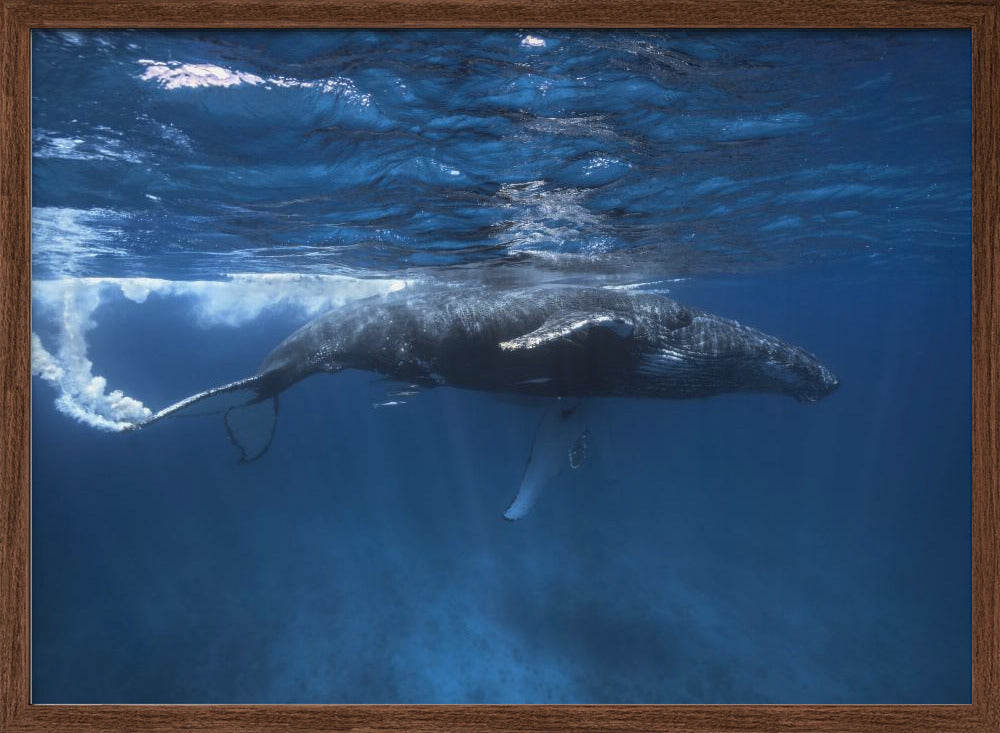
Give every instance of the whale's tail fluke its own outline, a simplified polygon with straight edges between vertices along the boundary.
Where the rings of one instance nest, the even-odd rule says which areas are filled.
[[[275,431],[279,402],[267,372],[213,388],[186,398],[159,411],[143,422],[134,424],[131,429],[140,429],[168,417],[222,414],[229,439],[241,453],[240,462],[250,462],[262,456],[270,446]]]

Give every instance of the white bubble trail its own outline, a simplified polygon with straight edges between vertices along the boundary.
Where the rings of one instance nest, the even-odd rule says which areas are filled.
[[[234,327],[247,323],[267,311],[285,309],[309,318],[353,300],[403,289],[408,281],[394,278],[365,279],[343,275],[305,275],[286,273],[234,274],[221,281],[175,281],[147,278],[71,278],[33,282],[34,319],[51,325],[54,348],[48,349],[38,334],[32,333],[32,373],[57,389],[56,406],[61,412],[91,427],[111,431],[122,431],[153,414],[142,402],[117,389],[108,391],[107,378],[94,374],[94,367],[88,355],[87,334],[98,325],[94,316],[101,304],[120,299],[143,304],[151,294],[178,299],[177,316],[180,322],[187,311],[193,311],[196,324],[203,326],[224,325]]]

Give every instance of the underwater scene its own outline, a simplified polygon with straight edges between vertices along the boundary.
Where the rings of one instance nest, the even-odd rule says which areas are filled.
[[[971,699],[970,459],[971,439],[971,40],[968,31],[594,31],[533,30],[171,31],[38,31],[33,33],[32,368],[32,703],[969,703]]]

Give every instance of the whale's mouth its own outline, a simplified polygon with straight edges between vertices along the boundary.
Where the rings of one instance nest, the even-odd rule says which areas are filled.
[[[816,382],[807,389],[799,391],[793,394],[796,400],[803,403],[814,403],[835,391],[839,388],[839,380],[829,370],[824,367],[820,367],[820,373]]]
[[[814,403],[836,390],[840,383],[832,372],[817,362],[815,358],[797,349],[790,349],[791,353],[785,360],[773,359],[765,361],[758,366],[758,374],[765,387],[764,391],[775,392],[790,396],[803,403]]]
[[[838,389],[840,385],[838,378],[834,374],[824,367],[823,367],[821,372],[822,376],[823,387],[822,396],[829,395]]]

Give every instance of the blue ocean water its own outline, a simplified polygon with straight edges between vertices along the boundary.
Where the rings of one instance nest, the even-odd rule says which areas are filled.
[[[970,699],[970,36],[960,31],[407,31],[308,32],[36,32],[33,44],[33,483],[32,694],[34,703],[383,703],[968,703]],[[652,290],[767,331],[813,352],[840,377],[840,390],[814,405],[772,395],[725,395],[706,400],[602,400],[591,461],[557,480],[523,521],[502,520],[529,454],[538,412],[482,393],[438,387],[391,406],[386,384],[361,371],[308,379],[284,394],[275,442],[261,460],[240,466],[218,417],[177,418],[134,433],[120,428],[178,399],[253,373],[270,349],[311,317],[359,298],[444,283],[556,283]]]

